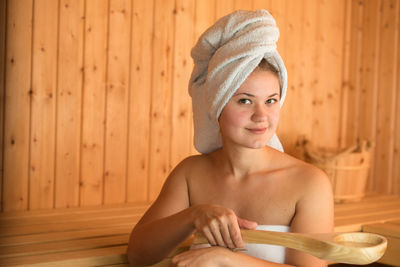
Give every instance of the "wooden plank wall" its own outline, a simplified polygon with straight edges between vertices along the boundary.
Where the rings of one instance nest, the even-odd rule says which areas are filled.
[[[168,173],[183,158],[196,152],[192,145],[191,101],[186,89],[192,66],[190,50],[201,33],[218,18],[237,9],[268,9],[275,18],[281,31],[278,48],[287,66],[289,77],[288,95],[282,113],[278,133],[287,152],[296,155],[299,142],[305,138],[310,139],[317,145],[337,148],[352,144],[359,138],[367,138],[374,141],[376,145],[368,190],[383,193],[400,193],[400,112],[400,53],[399,48],[400,0],[343,0],[337,1],[299,0],[100,0],[24,0],[12,1],[0,0],[0,143],[1,147],[0,168],[1,211],[44,209],[152,201],[156,197]]]
[[[369,186],[369,190],[381,193],[400,193],[400,126],[399,122],[400,106],[400,83],[399,79],[400,59],[400,1],[396,0],[380,1],[372,1],[362,0],[348,3],[348,14],[350,23],[346,29],[347,33],[345,47],[345,64],[343,84],[342,126],[341,135],[341,144],[349,144],[358,138],[367,139],[374,141],[375,147],[373,163],[371,167]]]

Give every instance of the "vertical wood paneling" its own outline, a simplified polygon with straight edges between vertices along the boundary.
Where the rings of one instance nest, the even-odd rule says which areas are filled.
[[[361,73],[358,71],[361,67],[362,37],[362,25],[364,1],[354,0],[347,2],[346,17],[346,31],[344,43],[344,54],[342,99],[341,134],[340,147],[347,147],[355,143],[359,135],[359,124],[360,100],[360,91]]]
[[[359,138],[375,141],[376,113],[377,108],[378,76],[378,52],[380,36],[379,33],[379,1],[365,1],[363,15],[363,22],[361,62],[361,66],[359,70],[352,67],[353,70],[359,71],[361,76],[360,87],[360,107],[363,111],[359,113]],[[372,163],[370,170],[370,176],[371,178],[368,183],[368,190],[372,192],[377,178],[373,176],[375,166]]]
[[[195,1],[195,12],[196,12],[194,20],[194,26],[195,30],[194,43],[195,43],[203,32],[213,24],[216,20],[215,14],[215,10],[216,0],[205,0],[203,1]],[[191,58],[191,63],[193,63],[192,60]]]
[[[396,29],[397,37],[397,45],[395,49],[397,50],[397,79],[396,88],[396,98],[395,125],[395,137],[393,157],[393,175],[392,173],[393,181],[393,187],[392,192],[395,194],[400,195],[400,137],[400,115],[399,117],[400,111],[400,32],[399,34],[400,28],[400,11],[397,15],[397,31]]]
[[[127,202],[144,202],[148,200],[149,161],[150,153],[149,149],[150,141],[150,117],[151,97],[152,79],[151,75],[152,71],[153,32],[153,1],[145,1],[137,0],[133,2],[132,23],[131,65],[130,74],[131,78],[130,89],[129,124],[129,142],[128,165],[127,198]]]
[[[315,91],[319,89],[316,82],[316,72],[315,63],[318,56],[317,50],[313,48],[315,44],[315,37],[317,36],[318,14],[318,7],[315,1],[311,1],[305,0],[303,8],[303,22],[302,35],[301,39],[303,43],[303,48],[299,62],[301,65],[300,69],[302,80],[299,84],[299,89],[298,94],[302,94],[301,101],[294,99],[294,104],[296,107],[296,111],[301,110],[302,118],[302,123],[298,125],[298,130],[300,133],[298,141],[304,139],[311,140],[313,129],[310,123],[313,116],[313,95]],[[288,126],[286,125],[289,135],[291,131],[290,127],[291,121]],[[309,123],[310,127],[305,127],[304,123],[308,121]],[[289,76],[289,83],[294,82]],[[289,47],[287,47],[287,54],[289,51]],[[286,116],[292,117],[289,113]],[[291,75],[291,73],[287,74]]]
[[[39,0],[34,2],[34,14],[35,22],[33,25],[33,45],[32,84],[31,136],[30,140],[31,148],[29,172],[30,176],[29,190],[32,197],[29,202],[29,208],[34,209],[53,208],[54,184],[55,142],[55,122],[56,98],[57,92],[56,88],[57,80],[57,44],[58,10],[58,2],[50,0]]]
[[[4,141],[3,137],[4,133],[4,105],[5,99],[4,101],[5,93],[5,63],[6,59],[5,57],[6,53],[5,49],[6,43],[5,39],[6,39],[6,0],[0,0],[0,213],[3,209],[3,200],[2,196],[3,186],[3,163]]]
[[[343,42],[344,13],[345,9],[344,1],[317,1],[319,15],[315,45],[318,54],[315,69],[315,81],[319,88],[314,91],[313,106],[312,139],[316,146],[334,148],[338,146],[339,137],[340,113],[331,111],[336,109],[340,106],[341,92],[341,86]],[[319,137],[324,136],[323,140]]]
[[[173,54],[174,50],[173,44],[174,28],[174,17],[176,13],[174,0],[155,0],[154,15],[154,40],[153,53],[152,86],[151,119],[150,146],[150,175],[149,179],[150,193],[150,200],[154,200],[157,196],[165,179],[170,171],[170,127],[171,123],[172,67]]]
[[[269,11],[270,7],[270,1],[268,0],[253,0],[252,3],[253,10],[265,9],[265,10]]]
[[[106,81],[107,51],[108,8],[109,10],[108,1],[86,0],[86,13],[84,59],[84,79],[82,120],[82,133],[80,199],[80,205],[84,206],[102,204],[103,196],[104,146],[105,101]]]
[[[131,1],[127,0],[110,0],[110,12],[109,14],[110,20],[109,26],[108,73],[106,119],[105,173],[104,184],[104,204],[117,203],[124,203],[126,198],[127,142],[128,115],[129,85],[130,50],[131,16]]]
[[[305,107],[308,105],[303,101],[309,99],[308,92],[303,91],[302,70],[303,66],[300,66],[304,60],[302,54],[304,50],[302,39],[302,30],[304,26],[303,23],[298,23],[303,21],[303,1],[288,1],[286,9],[287,11],[287,17],[284,31],[291,36],[291,44],[285,43],[286,49],[286,55],[287,59],[285,63],[288,73],[290,73],[290,81],[287,88],[287,97],[281,111],[278,133],[285,151],[294,146],[298,135],[304,135],[303,131],[308,129],[302,127],[302,123],[306,114],[302,112],[297,112],[300,103]],[[295,114],[297,113],[298,119],[292,122],[290,114]],[[287,46],[294,43],[298,44],[287,49]],[[284,29],[281,25],[279,29]],[[294,131],[297,134],[293,134]]]
[[[237,10],[253,10],[253,1],[249,0],[235,0],[234,3],[234,9]]]
[[[170,167],[174,168],[177,164],[191,153],[192,141],[191,130],[192,132],[192,112],[191,99],[188,93],[188,89],[187,84],[193,67],[190,52],[194,44],[194,28],[193,23],[195,11],[195,5],[193,0],[176,0],[175,30],[174,41],[173,81],[172,88],[172,114],[171,135],[171,150]]]
[[[392,173],[394,137],[395,101],[396,94],[395,89],[396,78],[395,71],[397,66],[396,45],[397,40],[395,40],[394,29],[397,27],[396,22],[396,17],[399,12],[398,5],[399,1],[395,0],[381,1],[381,5],[380,9],[382,13],[380,23],[381,44],[380,45],[379,57],[378,88],[386,88],[386,90],[378,90],[378,97],[377,116],[375,161],[376,165],[374,173],[374,177],[381,177],[375,188],[379,193],[390,192],[392,184]],[[393,53],[387,53],[387,51],[393,51]]]
[[[286,151],[295,156],[300,139],[311,139],[313,143],[325,147],[344,147],[359,139],[375,140],[376,152],[371,171],[368,191],[384,193],[400,193],[400,118],[400,77],[399,32],[400,0],[345,0],[335,1],[317,0],[291,1],[251,0],[167,0],[108,0],[10,1],[0,0],[0,7],[7,6],[7,10],[0,18],[0,56],[6,59],[0,65],[0,104],[5,106],[0,111],[0,148],[3,144],[0,171],[0,196],[5,211],[43,208],[81,206],[130,202],[144,202],[154,200],[170,170],[183,158],[194,152],[191,101],[187,91],[187,86],[192,67],[190,51],[197,38],[217,19],[237,9],[267,9],[274,17],[280,30],[278,49],[287,66],[289,81],[287,98],[282,110],[278,133]]]
[[[60,0],[59,42],[58,61],[58,80],[56,131],[56,158],[55,189],[55,208],[79,206],[80,143],[81,139],[81,117],[82,95],[83,61],[84,1]]]
[[[234,11],[235,9],[235,1],[233,0],[216,0],[215,12],[216,16],[216,20]]]
[[[5,116],[4,139],[4,170],[3,193],[3,211],[18,210],[26,210],[28,206],[28,162],[29,158],[30,110],[31,74],[32,16],[32,0],[24,1],[7,1],[7,26],[6,49],[7,53],[6,57],[5,72]]]

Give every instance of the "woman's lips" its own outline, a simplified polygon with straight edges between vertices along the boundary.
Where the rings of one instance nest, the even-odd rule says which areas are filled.
[[[247,130],[254,134],[261,134],[265,133],[266,129],[267,128],[246,128]]]

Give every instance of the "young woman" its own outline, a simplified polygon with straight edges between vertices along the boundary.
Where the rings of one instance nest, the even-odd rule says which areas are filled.
[[[211,152],[187,158],[174,169],[167,179],[158,198],[135,227],[132,232],[128,248],[128,256],[131,263],[136,266],[155,264],[167,256],[183,241],[196,231],[202,232],[207,238],[211,246],[190,250],[174,257],[172,261],[173,266],[305,266],[309,267],[326,266],[325,262],[305,253],[280,247],[257,244],[245,245],[241,237],[240,229],[258,229],[310,233],[333,231],[333,199],[329,181],[324,173],[316,168],[292,157],[267,145],[275,132],[279,118],[282,89],[279,72],[268,60],[263,59],[228,100],[218,117],[219,129],[222,146]],[[244,248],[248,250],[244,252],[234,252],[227,248]]]

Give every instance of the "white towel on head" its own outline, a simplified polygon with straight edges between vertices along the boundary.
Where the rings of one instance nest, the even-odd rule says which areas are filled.
[[[279,31],[273,18],[266,10],[248,11],[240,10],[223,17],[201,35],[198,41],[191,51],[191,55],[194,61],[194,67],[189,84],[189,93],[192,99],[194,126],[194,144],[199,153],[209,153],[221,147],[222,143],[219,127],[218,119],[224,107],[235,92],[258,65],[263,58],[276,67],[279,72],[281,91],[281,98],[280,105],[282,105],[286,94],[287,80],[287,74],[285,66],[276,48],[276,43],[279,37]],[[275,134],[267,144],[283,152],[282,145]]]

